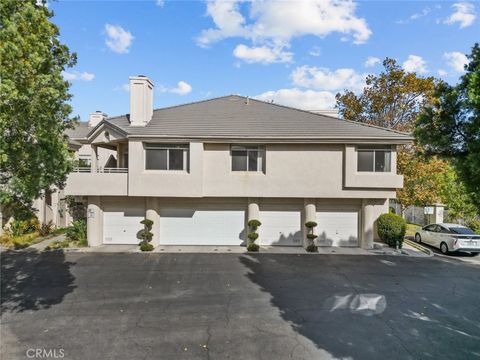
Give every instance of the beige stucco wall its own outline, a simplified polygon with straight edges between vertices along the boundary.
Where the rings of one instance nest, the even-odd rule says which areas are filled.
[[[129,196],[136,196],[209,197],[280,197],[301,198],[305,197],[354,198],[387,198],[395,196],[394,187],[398,185],[398,177],[392,178],[391,174],[372,174],[372,178],[383,184],[383,188],[379,185],[374,188],[369,188],[362,183],[360,188],[345,188],[343,179],[344,175],[343,162],[345,145],[339,144],[271,144],[266,146],[266,173],[240,172],[231,172],[230,144],[214,144],[190,143],[190,171],[177,171],[145,170],[145,151],[142,141],[129,141]]]

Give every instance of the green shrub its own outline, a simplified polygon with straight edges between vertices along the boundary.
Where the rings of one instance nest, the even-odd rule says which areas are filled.
[[[248,222],[248,226],[252,228],[256,228],[260,226],[261,226],[261,222],[259,220],[253,219],[249,221]]]
[[[253,242],[250,242],[247,247],[247,250],[250,252],[258,252],[259,250],[259,245]]]
[[[306,247],[306,251],[309,252],[318,252],[318,249],[316,245],[314,244],[310,244]]]
[[[152,251],[154,247],[153,246],[153,245],[147,242],[143,242],[143,240],[140,244],[140,250],[143,251]]]
[[[77,220],[72,223],[65,231],[66,240],[78,242],[78,245],[82,246],[86,246],[88,245],[87,240],[87,225],[85,220]]]
[[[309,233],[308,235],[307,233],[307,237],[309,240],[313,240],[317,238],[319,236],[311,233]]]
[[[305,223],[305,226],[310,229],[316,227],[317,225],[318,224],[314,221],[309,221]]]
[[[475,219],[471,219],[466,221],[466,226],[473,230],[475,233],[480,234],[480,220]]]
[[[406,230],[406,223],[404,219],[400,216],[394,214],[388,213],[390,214],[383,214],[378,218],[377,223],[378,233],[381,240],[387,244],[392,247],[396,247],[398,243],[398,247],[401,249]]]
[[[140,222],[140,223],[144,225],[145,225],[146,228],[151,229],[153,225],[154,222],[152,220],[148,219],[145,219]]]
[[[255,241],[257,238],[258,240],[259,234],[255,232],[252,232],[247,235],[247,236],[250,240]]]
[[[22,220],[13,220],[10,224],[8,230],[9,234],[13,236],[14,237],[16,237],[33,232],[39,228],[39,223],[37,218],[30,218],[32,219]]]
[[[44,237],[49,235],[53,230],[54,226],[52,221],[50,221],[47,223],[41,224],[38,229],[40,236]]]
[[[153,233],[151,232],[154,222],[149,219],[145,219],[140,222],[140,223],[144,225],[144,229],[141,230],[139,235],[142,240],[140,241],[139,245],[141,250],[144,251],[152,251],[154,246],[150,243],[153,238]]]

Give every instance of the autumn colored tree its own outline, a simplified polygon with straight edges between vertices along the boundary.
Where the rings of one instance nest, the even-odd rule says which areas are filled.
[[[366,79],[366,85],[362,93],[358,95],[349,90],[336,95],[338,109],[342,118],[406,132],[412,131],[421,108],[431,103],[438,81],[432,77],[421,78],[415,73],[408,73],[393,59],[387,58],[383,61],[384,71],[377,75],[369,75]]]
[[[427,154],[440,156],[451,160],[460,177],[480,213],[480,46],[477,42],[473,47],[470,55],[468,55],[469,62],[465,67],[466,73],[460,78],[460,82],[455,86],[451,86],[445,83],[438,87],[435,96],[435,101],[424,109],[419,116],[415,133],[420,144],[424,146]]]
[[[394,59],[386,58],[383,62],[384,70],[378,75],[369,75],[366,80],[366,86],[360,95],[347,91],[336,96],[339,113],[347,119],[404,132],[412,132],[421,109],[433,102],[435,90],[440,82],[432,77],[423,78],[414,73],[410,73],[401,68]],[[404,188],[397,190],[397,198],[404,208],[411,205],[423,205],[440,201],[441,187],[441,176],[447,163],[442,160],[434,158],[429,159],[422,156],[422,148],[415,146],[403,146],[398,148],[397,161],[397,169],[399,173],[404,175]]]
[[[72,108],[68,103],[71,97],[68,82],[63,79],[61,73],[65,67],[73,66],[77,60],[75,54],[70,53],[67,47],[59,41],[59,29],[49,19],[54,15],[45,5],[34,0],[1,0],[0,5],[0,110],[0,205],[12,208],[15,212],[29,207],[33,199],[39,196],[41,192],[53,185],[60,186],[65,182],[66,175],[71,168],[71,159],[63,132],[71,123],[69,117]]]

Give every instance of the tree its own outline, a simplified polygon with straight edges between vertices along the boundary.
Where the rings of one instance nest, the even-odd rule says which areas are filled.
[[[459,85],[453,86],[444,83],[440,85],[435,93],[435,101],[423,110],[419,116],[416,126],[415,134],[420,144],[425,147],[427,154],[440,156],[451,160],[465,186],[477,208],[480,212],[480,83],[480,47],[478,43],[473,46],[470,56],[468,55],[469,62],[465,67],[466,72],[460,79]]]
[[[344,118],[400,131],[409,132],[413,130],[416,118],[421,108],[431,102],[437,82],[433,77],[422,78],[413,73],[408,73],[399,66],[394,59],[387,58],[383,61],[384,71],[378,75],[369,75],[366,79],[366,85],[362,94],[357,95],[351,91],[346,91],[342,94],[337,94],[336,97],[340,115]]]
[[[43,4],[39,4],[34,0],[2,0],[0,4],[0,64],[0,131],[2,135],[0,146],[0,201],[3,207],[12,207],[15,215],[21,209],[29,208],[34,199],[51,186],[62,186],[72,165],[64,130],[73,124],[68,117],[71,112],[71,106],[67,104],[71,97],[68,91],[70,85],[62,77],[61,71],[76,64],[76,55],[69,52],[68,48],[59,42],[59,29],[49,20],[54,14]]]
[[[359,96],[349,90],[336,95],[337,106],[341,115],[347,119],[405,132],[413,131],[417,117],[422,108],[434,101],[434,94],[439,81],[432,77],[422,78],[413,73],[409,73],[404,70],[392,59],[387,58],[383,61],[384,71],[378,75],[369,75],[366,80],[366,86]],[[404,175],[404,188],[397,190],[397,197],[404,208],[411,205],[423,205],[440,201],[441,184],[440,177],[447,163],[439,159],[427,159],[422,156],[422,149],[416,146],[403,146],[398,148],[397,162],[398,172]]]

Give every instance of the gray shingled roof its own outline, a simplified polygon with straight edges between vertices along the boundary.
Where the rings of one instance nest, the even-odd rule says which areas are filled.
[[[93,129],[89,127],[88,128],[88,123],[84,122],[81,122],[77,124],[75,128],[66,130],[65,133],[70,139],[85,139],[90,131]]]
[[[286,139],[333,140],[338,139],[387,140],[405,142],[412,139],[409,135],[395,131],[336,118],[253,99],[248,99],[241,96],[232,95],[218,98],[154,110],[152,120],[144,127],[130,127],[128,115],[110,118],[105,121],[123,130],[130,137],[154,136],[158,137],[240,139]]]

